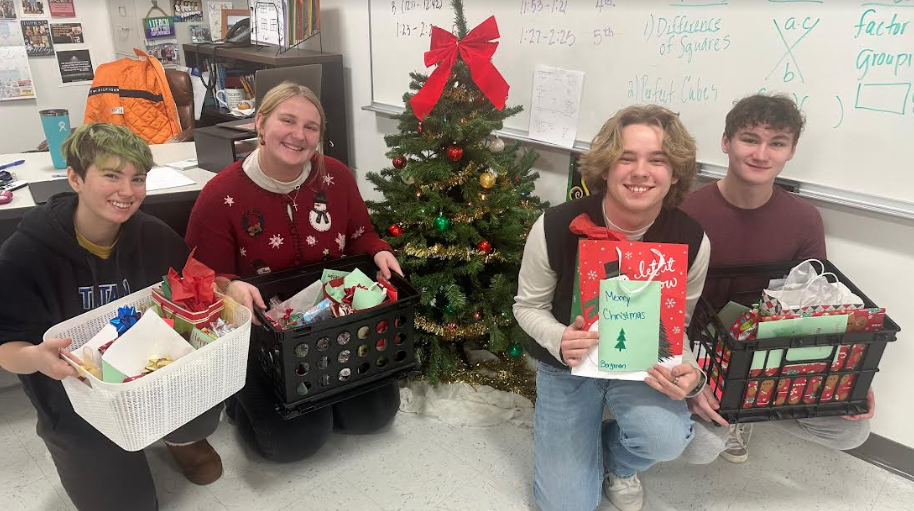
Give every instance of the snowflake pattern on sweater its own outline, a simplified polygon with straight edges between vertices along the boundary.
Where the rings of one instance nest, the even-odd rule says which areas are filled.
[[[344,256],[364,253],[373,256],[376,252],[392,249],[375,232],[351,170],[336,159],[325,157],[325,176],[319,176],[314,171],[303,184],[298,194],[278,194],[259,187],[243,171],[241,161],[236,162],[219,173],[205,185],[198,198],[189,219],[186,237],[188,245],[197,249],[195,257],[218,273],[244,277],[295,267]],[[316,161],[312,159],[312,168],[316,168]]]

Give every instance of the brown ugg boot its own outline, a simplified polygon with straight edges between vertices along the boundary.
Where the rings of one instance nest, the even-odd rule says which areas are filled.
[[[168,448],[182,472],[188,480],[197,485],[208,485],[219,479],[223,472],[221,457],[205,439],[186,445],[173,445],[166,443]]]

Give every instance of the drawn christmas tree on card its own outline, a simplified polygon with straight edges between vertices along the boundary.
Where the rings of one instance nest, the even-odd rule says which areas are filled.
[[[617,338],[617,343],[614,348],[620,351],[627,349],[626,348],[625,343],[626,341],[625,336],[625,332],[624,328],[622,328]]]

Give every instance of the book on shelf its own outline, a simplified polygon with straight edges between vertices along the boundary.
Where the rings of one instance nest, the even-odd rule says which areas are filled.
[[[293,47],[320,32],[320,0],[255,0],[252,4],[252,12],[251,23],[252,29],[251,40],[253,44],[270,45],[286,49]]]

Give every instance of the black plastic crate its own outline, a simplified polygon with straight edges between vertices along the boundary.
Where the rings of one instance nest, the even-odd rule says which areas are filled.
[[[417,364],[414,349],[414,314],[419,295],[415,288],[403,278],[394,274],[389,282],[398,290],[398,300],[346,316],[329,319],[287,330],[276,329],[263,314],[257,311],[261,326],[252,328],[252,347],[273,386],[279,405],[278,412],[287,418],[346,399],[385,384],[392,378],[404,377],[416,372]],[[247,281],[259,288],[265,302],[276,296],[281,300],[286,300],[320,278],[324,269],[351,271],[357,268],[374,279],[377,269],[368,256],[354,256],[283,271],[253,278]]]
[[[719,413],[729,422],[749,422],[858,414],[867,412],[866,396],[888,342],[895,341],[900,328],[886,313],[881,331],[780,337],[760,340],[738,341],[719,320],[716,309],[703,298],[697,305],[690,324],[689,337],[699,363],[708,376],[708,383],[720,402]],[[761,265],[713,268],[708,271],[707,283],[718,289],[736,288],[730,294],[731,300],[749,306],[760,301],[763,288],[750,292],[738,283],[754,282],[762,287],[771,279],[784,278],[800,261]],[[823,261],[826,272],[831,272],[855,294],[863,300],[865,308],[877,308],[875,304],[829,261]],[[791,359],[790,348],[800,357]],[[819,348],[797,352],[796,348]]]

